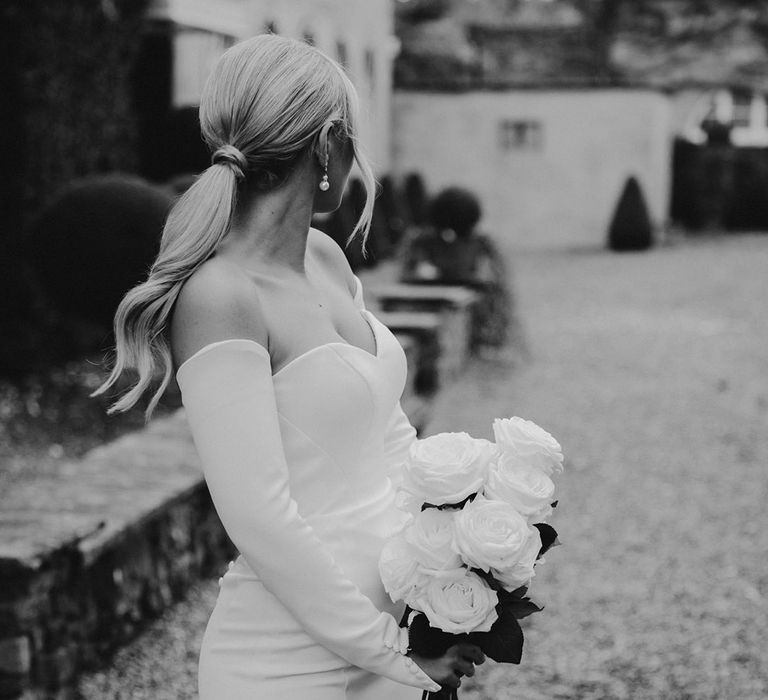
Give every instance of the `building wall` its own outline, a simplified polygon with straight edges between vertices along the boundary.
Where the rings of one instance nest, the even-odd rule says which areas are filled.
[[[269,30],[281,35],[298,39],[311,39],[317,47],[345,64],[361,98],[361,135],[378,172],[387,172],[390,165],[390,125],[392,82],[392,65],[397,49],[397,41],[394,36],[393,0],[241,0],[154,0],[149,18],[159,20],[169,20],[175,25],[173,105],[177,108],[197,104],[207,74],[221,53],[235,42]]]
[[[644,191],[654,223],[662,227],[668,216],[671,158],[668,98],[656,91],[608,89],[516,90],[454,94],[396,91],[394,97],[393,128],[393,172],[400,177],[412,171],[421,172],[430,191],[452,184],[467,186],[481,195],[484,211],[482,226],[508,248],[555,248],[604,246],[614,208],[628,176],[636,175]]]
[[[713,99],[713,90],[694,88],[684,88],[671,93],[670,133],[672,137],[683,137],[693,142],[702,142],[706,140],[706,136],[701,129],[701,124],[711,109],[710,104]]]
[[[311,37],[317,47],[344,64],[358,91],[361,101],[361,135],[377,172],[387,172],[390,165],[390,151],[392,68],[398,45],[394,35],[394,12],[392,0],[263,0],[248,0],[252,34],[259,33],[267,27],[273,27],[276,33],[298,39]]]

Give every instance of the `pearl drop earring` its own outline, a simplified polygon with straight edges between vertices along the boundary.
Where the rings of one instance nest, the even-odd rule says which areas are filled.
[[[324,162],[324,174],[318,186],[320,190],[324,192],[329,190],[330,186],[328,175],[328,166],[329,156],[327,150],[326,151]]]

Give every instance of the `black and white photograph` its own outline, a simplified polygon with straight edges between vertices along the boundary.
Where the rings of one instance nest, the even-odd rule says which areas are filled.
[[[768,0],[3,0],[0,12],[0,700],[766,700],[768,689]]]

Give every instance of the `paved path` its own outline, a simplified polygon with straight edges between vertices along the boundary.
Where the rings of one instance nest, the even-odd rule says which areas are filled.
[[[431,431],[464,429],[478,436],[488,436],[493,416],[521,415],[539,423],[560,438],[567,456],[567,470],[560,480],[560,505],[555,520],[565,545],[551,552],[538,574],[532,591],[548,606],[526,629],[527,646],[521,667],[484,665],[479,684],[466,683],[464,700],[562,700],[595,698],[753,700],[768,697],[768,562],[768,522],[765,513],[768,491],[768,236],[728,238],[692,243],[639,255],[616,256],[606,253],[526,254],[513,261],[515,284],[530,357],[512,363],[477,363],[457,384],[442,393]],[[200,632],[215,593],[215,584],[203,585],[139,642],[121,653],[111,672],[88,678],[82,685],[84,698],[193,698],[195,657]]]

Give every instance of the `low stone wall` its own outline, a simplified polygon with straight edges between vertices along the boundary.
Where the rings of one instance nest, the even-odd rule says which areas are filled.
[[[0,497],[0,583],[0,698],[54,698],[58,700],[74,697],[74,681],[81,670],[102,666],[114,649],[132,638],[146,620],[154,617],[184,595],[191,583],[218,572],[233,550],[213,510],[182,412],[93,451],[78,463],[64,464],[58,477],[12,487]]]
[[[130,640],[148,619],[152,619],[185,594],[190,584],[204,577],[217,575],[234,552],[212,505],[182,412],[155,421],[145,429],[94,450],[79,462],[63,463],[58,473],[44,479],[14,484],[0,495],[0,700],[75,699],[75,681],[80,671],[104,665],[115,648]],[[381,319],[392,327],[403,345],[409,365],[409,378],[402,404],[417,429],[427,424],[431,396],[447,366],[440,357],[463,356],[466,337],[455,329],[466,322],[455,310],[446,316],[436,307],[431,311],[415,310],[380,312]],[[425,387],[424,377],[432,377],[434,386]]]

